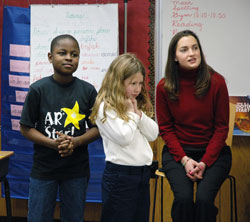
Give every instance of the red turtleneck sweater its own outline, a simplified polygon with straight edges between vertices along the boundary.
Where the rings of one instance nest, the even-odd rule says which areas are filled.
[[[222,148],[225,144],[228,132],[229,112],[229,98],[226,84],[224,78],[216,72],[211,74],[211,85],[207,94],[201,98],[197,98],[195,95],[195,90],[194,86],[196,78],[196,73],[192,72],[190,73],[182,73],[180,77],[180,86],[179,99],[176,101],[170,100],[164,87],[164,78],[158,83],[156,91],[156,111],[160,132],[160,134],[177,162],[181,160],[185,153],[182,146],[201,147],[206,147],[206,152],[201,161],[205,163],[209,168],[217,159]]]

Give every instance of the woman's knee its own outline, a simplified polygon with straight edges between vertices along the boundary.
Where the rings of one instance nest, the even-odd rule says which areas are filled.
[[[196,203],[206,203],[204,204],[209,203],[213,203],[216,196],[216,193],[210,194],[207,192],[197,192],[196,195]]]
[[[191,192],[186,192],[188,191],[184,189],[184,190],[180,192],[176,192],[174,193],[175,201],[178,202],[188,204],[193,203],[193,193]]]

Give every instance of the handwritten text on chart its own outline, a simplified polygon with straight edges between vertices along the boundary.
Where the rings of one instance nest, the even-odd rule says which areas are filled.
[[[16,96],[16,102],[24,102],[28,92],[26,91],[20,91],[16,90],[15,92]]]
[[[21,114],[23,107],[22,105],[17,105],[11,104],[10,109],[11,107],[11,115],[17,117],[21,117]]]
[[[30,83],[31,83],[43,77],[53,74],[53,69],[52,65],[48,63],[47,55],[50,50],[50,41],[56,36],[62,34],[69,34],[74,36],[78,41],[80,49],[80,58],[78,68],[74,74],[74,76],[87,81],[96,86],[100,86],[104,75],[103,70],[107,70],[109,65],[118,54],[118,4],[108,4],[99,6],[81,5],[76,6],[74,5],[66,6],[58,5],[53,8],[46,6],[33,5],[31,8],[31,60]]]
[[[9,75],[9,86],[13,87],[28,88],[29,88],[30,79],[29,76],[23,76],[13,75]]]
[[[172,20],[171,25],[173,29],[170,31],[172,31],[172,35],[176,34],[179,30],[181,28],[196,28],[197,30],[201,32],[203,28],[204,24],[203,24],[202,20],[207,19],[218,19],[216,20],[225,19],[226,17],[226,13],[222,12],[200,12],[199,6],[196,6],[193,1],[172,1],[173,6],[172,9],[172,17],[171,15]]]

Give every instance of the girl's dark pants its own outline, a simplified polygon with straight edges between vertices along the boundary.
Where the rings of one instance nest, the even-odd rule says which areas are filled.
[[[101,222],[149,222],[150,193],[150,187],[149,183],[150,177],[150,166],[130,166],[118,165],[107,161],[103,176],[102,185],[102,194],[103,206],[101,218]]]

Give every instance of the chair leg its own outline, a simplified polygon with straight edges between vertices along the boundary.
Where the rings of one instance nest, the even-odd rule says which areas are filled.
[[[231,222],[233,222],[233,196],[232,192],[233,194],[232,181],[231,176],[228,176],[228,178],[230,182],[230,208]]]
[[[153,207],[152,218],[152,222],[154,222],[155,214],[155,207],[156,201],[157,189],[157,185],[158,177],[156,174],[155,179],[155,183],[154,198]]]
[[[10,193],[9,184],[7,179],[5,176],[4,180],[5,196],[6,202],[7,218],[7,222],[11,222],[12,213],[11,212],[11,206]]]
[[[233,181],[234,193],[234,200],[235,214],[235,222],[237,222],[237,204],[236,189],[236,182],[235,177],[232,176]]]
[[[161,177],[161,207],[160,205],[161,209],[161,222],[163,222],[163,177]]]
[[[234,176],[229,175],[228,178],[230,182],[230,197],[231,205],[230,203],[231,211],[231,222],[233,222],[233,204],[234,206],[234,214],[235,222],[237,222],[237,207],[236,186],[236,181]]]

